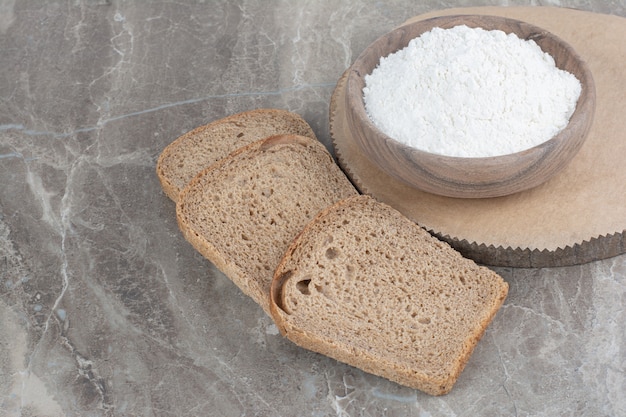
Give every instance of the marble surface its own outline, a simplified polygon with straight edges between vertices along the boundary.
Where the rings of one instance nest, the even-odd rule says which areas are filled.
[[[173,203],[162,193],[154,171],[157,155],[172,139],[194,127],[235,112],[260,107],[285,108],[302,114],[329,149],[328,104],[337,79],[361,50],[383,32],[417,14],[450,7],[489,5],[561,6],[626,17],[626,1],[551,0],[512,1],[307,0],[232,1],[0,0],[0,407],[0,416],[519,416],[626,416],[626,255],[574,267],[541,269],[496,269],[510,284],[509,296],[450,394],[433,398],[299,348],[282,337],[265,313],[186,243],[176,227]]]

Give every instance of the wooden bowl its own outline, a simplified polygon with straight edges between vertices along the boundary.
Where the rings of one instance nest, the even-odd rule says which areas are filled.
[[[345,99],[347,122],[355,141],[366,157],[388,174],[420,190],[449,197],[468,198],[480,198],[504,196],[534,187],[546,181],[562,170],[581,148],[592,123],[595,107],[595,88],[592,75],[586,64],[567,43],[545,30],[527,23],[502,17],[477,15],[458,15],[434,18],[405,25],[382,36],[364,50],[351,67],[347,78]],[[473,28],[480,27],[486,30],[501,30],[507,33],[514,33],[522,39],[533,40],[546,52],[554,58],[556,66],[575,75],[581,83],[582,91],[568,125],[552,138],[530,149],[506,155],[485,157],[455,157],[429,153],[401,143],[381,132],[374,124],[366,113],[363,95],[366,75],[371,73],[378,64],[381,58],[406,47],[411,40],[435,27],[450,28],[458,25],[466,25]]]

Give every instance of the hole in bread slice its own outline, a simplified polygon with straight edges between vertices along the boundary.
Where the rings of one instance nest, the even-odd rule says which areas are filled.
[[[311,279],[303,279],[299,281],[298,281],[296,285],[296,287],[300,292],[301,294],[306,295],[310,295],[311,293],[309,288],[310,282],[311,284]]]
[[[339,254],[339,250],[336,248],[331,248],[328,248],[325,253],[326,258],[330,260],[335,259]]]

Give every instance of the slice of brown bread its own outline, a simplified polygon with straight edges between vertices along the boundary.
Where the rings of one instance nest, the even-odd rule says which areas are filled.
[[[359,194],[336,164],[324,146],[317,140],[295,135],[280,135],[252,143],[216,163],[197,176],[181,193],[177,205],[177,219],[185,238],[203,255],[234,282],[243,292],[251,297],[269,314],[269,292],[274,270],[293,239],[319,211],[346,197]]]
[[[496,273],[465,258],[446,244],[434,238],[421,228],[394,209],[367,196],[360,196],[344,200],[324,210],[310,222],[289,248],[276,270],[271,289],[271,314],[282,334],[300,346],[326,355],[366,371],[433,395],[440,395],[449,392],[465,365],[478,341],[502,304],[508,292],[508,284]]]
[[[299,115],[285,110],[277,109],[255,109],[230,116],[199,127],[179,137],[165,148],[158,158],[156,170],[163,190],[173,201],[177,201],[180,191],[203,169],[241,147],[258,140],[278,134],[293,134],[316,138],[315,134],[309,124]]]

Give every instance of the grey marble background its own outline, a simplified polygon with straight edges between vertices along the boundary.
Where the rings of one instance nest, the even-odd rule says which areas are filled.
[[[258,107],[283,107],[301,114],[330,148],[327,107],[337,79],[366,45],[394,26],[422,12],[457,6],[498,5],[562,6],[626,17],[626,1],[555,0],[509,1],[240,0],[236,1],[0,0],[0,416],[501,416],[626,416],[626,255],[575,267],[546,269],[497,269],[510,284],[510,295],[449,396],[431,397],[298,348],[282,338],[268,316],[187,244],[176,227],[173,203],[162,193],[154,171],[156,157],[171,140],[194,127],[232,113]]]

